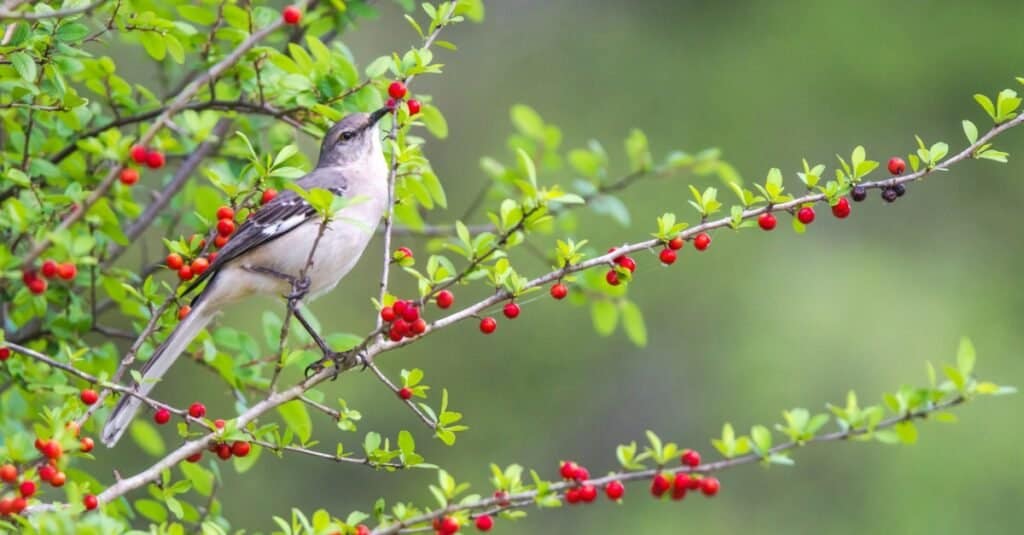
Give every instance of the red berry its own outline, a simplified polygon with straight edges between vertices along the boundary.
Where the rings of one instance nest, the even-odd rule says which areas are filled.
[[[217,224],[217,231],[219,236],[227,237],[231,235],[235,230],[235,222],[231,219],[226,218],[224,219],[220,219]]]
[[[192,274],[196,276],[200,275],[207,270],[209,266],[209,262],[206,258],[198,257],[192,261],[191,266],[190,265]]]
[[[439,308],[444,309],[448,309],[454,302],[454,296],[451,291],[446,290],[442,290],[437,294],[436,299],[436,303]]]
[[[399,318],[394,321],[392,327],[403,337],[408,334],[410,325],[402,318]]]
[[[391,323],[396,317],[395,311],[394,311],[393,307],[388,306],[381,308],[380,315],[381,319],[385,322]]]
[[[356,526],[355,535],[370,535],[371,531],[365,524],[360,524]]]
[[[396,107],[397,103],[396,99],[392,98],[388,98],[385,104],[386,108],[393,111]]]
[[[200,451],[187,457],[186,456],[186,461],[191,463],[195,463],[200,461],[202,457],[202,451]]]
[[[777,218],[771,213],[766,212],[760,215],[758,219],[758,224],[762,230],[769,231],[773,230],[777,224]]]
[[[176,253],[170,253],[166,258],[166,263],[167,267],[171,269],[176,270],[180,269],[184,264],[182,257]]]
[[[403,312],[402,311],[402,316],[405,321],[410,323],[416,321],[420,317],[418,308],[414,306],[407,306]]]
[[[597,490],[595,486],[591,485],[585,485],[580,488],[580,497],[582,501],[588,503],[592,502],[596,499],[597,495]]]
[[[198,402],[193,402],[190,406],[188,411],[190,416],[194,418],[201,418],[205,416],[206,412],[206,408],[202,403]]]
[[[218,429],[222,429],[224,428],[226,424],[225,420],[219,418],[214,420],[214,426]]]
[[[159,408],[154,414],[153,418],[155,423],[159,425],[165,424],[171,419],[171,414],[169,410],[165,408]]]
[[[424,333],[427,329],[427,325],[425,319],[419,318],[410,325],[409,330],[411,334],[415,335],[419,335]]]
[[[27,501],[21,497],[17,497],[12,500],[11,512],[14,514],[19,514],[27,508]]]
[[[503,507],[507,507],[510,503],[508,493],[501,490],[499,490],[494,493],[494,498],[498,501],[498,505]]]
[[[58,459],[62,454],[62,448],[60,444],[55,440],[51,440],[43,444],[41,451],[44,456],[50,459]]]
[[[707,477],[700,480],[700,489],[703,494],[707,496],[713,496],[717,494],[720,488],[720,481],[713,477]]]
[[[28,283],[28,288],[30,292],[36,295],[41,295],[46,291],[48,284],[45,279],[34,279]]]
[[[74,263],[63,263],[58,266],[58,276],[62,279],[66,280],[70,280],[74,279],[77,273],[77,269]]]
[[[617,265],[629,270],[631,273],[636,271],[636,262],[630,257],[626,256],[620,256],[615,261]]]
[[[697,250],[702,251],[707,249],[711,243],[711,237],[706,233],[699,233],[694,239],[694,245]]]
[[[139,178],[139,174],[137,170],[130,168],[125,168],[121,171],[119,179],[121,183],[125,185],[129,186],[133,185],[138,182]]]
[[[407,301],[399,300],[393,303],[392,308],[394,309],[394,313],[398,316],[403,316],[404,313],[409,304]]]
[[[685,449],[682,454],[680,460],[682,464],[691,467],[696,467],[700,465],[701,461],[700,455],[697,451],[690,449]]]
[[[264,205],[272,201],[277,195],[277,191],[273,188],[269,188],[264,190],[261,198],[261,204]]]
[[[407,258],[413,258],[413,252],[407,247],[401,247],[396,250],[396,255],[398,254],[403,255],[400,257]]]
[[[551,296],[557,300],[564,299],[567,295],[568,289],[563,283],[557,283],[551,287],[550,292]]]
[[[95,390],[91,389],[83,389],[80,394],[80,398],[83,403],[90,406],[96,403],[98,399],[98,394]]]
[[[676,473],[673,482],[673,490],[678,492],[683,493],[688,489],[690,476],[687,473],[681,472],[680,473]]]
[[[6,347],[0,347],[0,361],[5,361],[10,358],[11,352],[10,348]]]
[[[43,466],[39,469],[38,474],[40,480],[49,482],[57,472],[56,468],[48,464]]]
[[[0,499],[0,518],[14,513],[13,500],[8,498]]]
[[[299,23],[301,19],[302,13],[298,7],[294,6],[287,6],[282,12],[283,21],[289,25],[295,25]]]
[[[236,457],[243,457],[247,456],[250,452],[251,448],[251,444],[246,441],[236,441],[231,445],[231,450],[232,454]]]
[[[90,452],[94,447],[94,442],[92,438],[89,437],[85,437],[80,440],[80,451],[84,453]]]
[[[906,165],[903,159],[898,157],[892,157],[888,162],[888,169],[891,174],[896,175],[900,175],[904,173],[906,168]]]
[[[681,237],[677,236],[673,238],[668,242],[668,247],[673,250],[680,250],[684,246],[685,242]]]
[[[398,396],[403,400],[409,400],[413,395],[413,390],[408,387],[402,387],[398,392]]]
[[[31,481],[25,481],[20,484],[19,488],[19,492],[23,498],[28,498],[35,494],[37,487],[35,482]]]
[[[215,215],[218,220],[227,219],[233,220],[235,215],[234,210],[230,207],[225,205],[218,208]]]
[[[616,270],[612,269],[606,273],[606,280],[609,285],[616,286],[620,284],[619,276]]]
[[[0,467],[0,480],[7,483],[12,483],[16,481],[18,476],[18,472],[16,467],[11,464],[5,464]]]
[[[439,526],[440,526],[439,531],[442,535],[452,535],[458,532],[460,527],[458,522],[454,517],[446,516],[441,519]]]
[[[490,317],[485,317],[480,321],[479,328],[481,332],[485,334],[489,334],[493,333],[496,329],[497,325],[496,320]]]
[[[86,510],[93,510],[97,508],[99,504],[98,500],[96,496],[91,494],[88,494],[83,497],[83,504]]]
[[[578,503],[581,499],[580,492],[578,488],[571,488],[566,491],[565,496],[567,503],[574,504]]]
[[[131,149],[130,154],[133,161],[141,164],[147,161],[148,150],[144,147],[140,145],[134,145]]]
[[[690,474],[686,482],[688,490],[699,490],[701,486],[701,479]]]
[[[396,99],[400,99],[404,97],[407,93],[407,89],[404,83],[400,81],[395,81],[390,84],[388,88],[388,92],[389,96]]]
[[[482,532],[486,532],[491,530],[494,524],[493,518],[489,515],[485,514],[486,515],[478,516],[475,520],[475,525],[478,530]]]
[[[623,496],[624,492],[624,486],[621,482],[617,481],[612,481],[606,484],[604,489],[607,497],[612,500],[618,500]]]
[[[812,207],[803,207],[798,210],[797,214],[797,218],[802,224],[807,225],[813,222],[815,217],[815,213]]]
[[[410,115],[415,115],[421,112],[421,104],[418,100],[412,99],[407,102],[408,111]]]
[[[572,478],[577,481],[587,481],[590,477],[589,471],[584,467],[578,466],[573,474]]]
[[[397,342],[403,339],[405,333],[395,325],[391,325],[393,326],[389,329],[389,339],[394,342]]]
[[[503,309],[503,314],[509,319],[514,319],[519,316],[521,310],[518,304],[510,302],[505,305]]]
[[[230,237],[226,236],[218,235],[214,239],[214,246],[219,249],[224,247],[228,242]],[[210,255],[211,263],[216,254],[216,253],[211,253]]]
[[[42,275],[47,278],[52,278],[57,276],[59,267],[57,263],[53,260],[47,260],[43,262],[40,270]]]
[[[575,462],[568,461],[564,461],[560,466],[560,474],[563,479],[574,479],[578,467]]]
[[[188,305],[184,305],[179,308],[178,317],[179,321],[184,320],[190,312],[192,308]]]
[[[66,474],[61,471],[57,471],[54,475],[49,481],[53,487],[62,487],[66,482]]]
[[[849,216],[851,212],[849,201],[844,197],[840,197],[837,203],[831,207],[832,214],[837,218],[843,219]]]
[[[186,281],[190,280],[193,276],[192,268],[187,265],[181,267],[178,271],[178,275],[181,281]]]
[[[216,453],[221,460],[227,460],[231,458],[232,454],[232,447],[225,443],[217,444]]]
[[[652,480],[650,490],[651,494],[656,497],[660,497],[671,487],[671,483],[667,475],[661,473],[657,473]]]
[[[154,169],[158,169],[164,166],[165,162],[165,157],[161,152],[157,151],[152,151],[147,154],[146,159],[146,165],[150,168]]]
[[[674,263],[677,259],[677,253],[673,250],[669,248],[665,248],[660,252],[659,257],[660,261],[665,265],[670,265]]]

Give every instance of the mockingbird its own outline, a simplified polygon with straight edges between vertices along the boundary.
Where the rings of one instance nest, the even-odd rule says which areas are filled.
[[[314,338],[326,355],[332,352],[313,330],[297,308],[298,300],[307,301],[333,289],[354,266],[365,249],[386,208],[388,170],[383,156],[377,122],[390,111],[383,108],[370,114],[356,113],[346,116],[329,130],[323,140],[317,165],[310,173],[297,180],[296,184],[306,190],[318,188],[349,198],[360,197],[360,201],[344,208],[344,217],[331,221],[317,244],[311,265],[303,278],[299,279],[321,228],[321,221],[312,207],[292,190],[284,191],[258,210],[241,225],[210,266],[184,293],[189,293],[206,281],[205,288],[191,301],[191,310],[142,367],[142,379],[134,388],[140,395],[147,395],[194,338],[224,306],[255,294],[287,295],[296,306],[296,317]],[[141,399],[125,394],[115,406],[102,432],[102,440],[109,448],[116,444],[141,406]]]

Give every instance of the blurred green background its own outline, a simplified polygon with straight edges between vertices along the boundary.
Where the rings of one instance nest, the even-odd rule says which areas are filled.
[[[727,420],[742,430],[779,421],[781,409],[802,406],[821,411],[853,387],[867,404],[902,383],[925,383],[924,361],[951,362],[960,335],[972,336],[979,351],[978,374],[1001,383],[1023,384],[1021,314],[1019,205],[1024,201],[1024,132],[1012,131],[997,141],[1012,163],[968,162],[916,186],[894,205],[884,205],[874,193],[843,222],[825,214],[801,237],[782,224],[775,233],[718,231],[712,249],[700,256],[687,246],[674,268],[661,270],[654,256],[638,255],[640,269],[629,294],[644,308],[650,335],[649,347],[637,349],[620,332],[607,340],[593,334],[588,309],[544,299],[525,304],[522,316],[485,338],[468,322],[378,361],[394,377],[401,368],[422,367],[436,396],[443,385],[471,428],[452,448],[441,445],[368,373],[351,373],[325,386],[328,402],[341,395],[365,416],[358,434],[343,434],[317,415],[318,437],[358,449],[364,431],[412,430],[425,457],[488,494],[488,463],[522,463],[555,478],[558,459],[573,458],[599,474],[615,467],[614,447],[653,431],[713,457],[709,440]],[[413,91],[430,94],[447,115],[452,135],[426,149],[450,196],[450,211],[429,216],[439,223],[460,216],[484,179],[477,162],[485,154],[508,160],[509,106],[526,102],[564,130],[566,149],[599,138],[624,171],[623,139],[631,127],[646,131],[656,154],[718,146],[747,180],[762,180],[770,167],[781,167],[792,190],[801,156],[834,169],[835,155],[862,143],[876,161],[914,149],[913,135],[963,148],[960,120],[987,121],[970,96],[1015,86],[1014,76],[1024,75],[1023,2],[840,2],[544,1],[489,1],[485,23],[459,25],[444,37],[460,46],[458,52],[441,51],[446,74],[418,79]],[[799,450],[793,468],[746,466],[720,474],[724,491],[713,501],[692,495],[682,503],[657,503],[646,497],[646,485],[629,485],[625,502],[534,513],[516,524],[498,521],[498,533],[727,533],[1014,532],[1024,521],[1021,398],[984,399],[956,411],[960,424],[923,423],[919,444],[907,447],[836,443]],[[292,456],[279,460],[267,454],[250,473],[226,471],[225,507],[236,528],[269,531],[273,514],[286,515],[290,506],[323,507],[342,517],[353,509],[370,510],[377,496],[433,504],[425,485],[436,480],[433,471],[379,472]],[[623,195],[636,221],[632,230],[598,216],[583,217],[580,234],[600,247],[648,235],[657,214],[672,210],[692,221],[685,178],[640,182]],[[379,243],[339,289],[313,307],[328,330],[362,333],[372,327],[370,297],[379,268]],[[393,5],[381,2],[383,14],[345,39],[362,62],[413,43],[415,38]],[[172,404],[207,399],[212,415],[230,410],[230,399],[215,378],[183,362],[161,390]],[[123,473],[147,461],[129,445],[116,460]],[[225,322],[258,328],[259,316],[241,308]],[[396,286],[410,295],[413,281],[401,275]],[[571,181],[570,171],[547,180]],[[421,251],[421,240],[400,242]]]

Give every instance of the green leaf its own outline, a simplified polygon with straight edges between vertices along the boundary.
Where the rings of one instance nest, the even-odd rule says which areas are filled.
[[[89,28],[83,24],[75,22],[71,22],[62,25],[57,31],[55,35],[58,40],[68,42],[77,41],[85,37],[89,34]]]
[[[178,465],[185,477],[192,483],[192,487],[195,491],[203,496],[208,496],[213,492],[214,477],[213,473],[197,464],[185,462]]]
[[[134,502],[134,508],[144,517],[156,523],[162,523],[166,521],[168,517],[167,511],[161,503],[151,499],[139,499]]]
[[[918,434],[916,427],[913,422],[907,421],[901,421],[894,426],[893,430],[894,430],[902,443],[909,444],[913,444],[917,442]]]
[[[647,333],[641,309],[632,300],[623,302],[621,311],[623,324],[624,329],[629,339],[638,347],[644,347],[647,343]]]
[[[144,419],[137,419],[132,422],[129,430],[131,437],[140,447],[144,451],[150,455],[155,456],[161,456],[166,450],[164,442],[161,436],[154,426]]]
[[[968,120],[963,120],[962,122],[963,130],[968,141],[971,144],[975,143],[978,137],[978,132],[977,128],[974,123]]]
[[[311,420],[305,405],[300,401],[295,400],[280,405],[277,410],[282,417],[287,427],[297,435],[302,443],[306,443],[310,438],[312,430],[312,425]]]
[[[216,10],[193,5],[184,4],[177,6],[178,13],[185,19],[194,22],[205,25],[212,25],[216,20]]]
[[[159,33],[153,32],[141,32],[139,37],[142,44],[147,53],[154,59],[158,61],[163,60],[166,54],[166,44],[164,39]]]
[[[445,139],[448,135],[448,126],[444,117],[438,108],[429,104],[424,104],[421,108],[421,113],[420,118],[429,132],[439,139]]]
[[[6,56],[21,77],[27,82],[34,83],[37,74],[36,63],[26,52],[15,52]]]
[[[537,181],[536,169],[532,158],[523,149],[519,148],[516,150],[517,156],[517,160],[520,166],[526,174],[530,184],[536,187]]]
[[[962,337],[957,352],[957,365],[960,372],[965,379],[971,376],[976,360],[975,348],[969,338]]]
[[[512,107],[510,111],[511,120],[516,129],[524,135],[535,140],[543,141],[545,136],[544,123],[539,114],[529,106],[519,104]]]
[[[985,95],[981,94],[975,94],[974,98],[989,116],[995,121],[997,117],[995,107],[990,98]]]
[[[619,314],[619,310],[612,301],[604,300],[595,300],[591,306],[591,314],[594,327],[596,332],[603,336],[607,336],[614,332],[618,321]]]
[[[382,75],[392,66],[393,62],[392,57],[385,55],[377,58],[368,65],[365,71],[368,78],[376,78]]]

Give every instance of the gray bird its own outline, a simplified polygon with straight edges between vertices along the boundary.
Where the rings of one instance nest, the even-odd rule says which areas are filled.
[[[206,281],[205,288],[191,301],[191,310],[153,354],[142,369],[142,381],[133,387],[140,395],[147,395],[199,332],[226,306],[254,294],[287,295],[305,303],[333,289],[354,266],[368,244],[386,208],[388,168],[383,156],[377,122],[390,111],[383,108],[370,114],[356,113],[346,116],[329,130],[323,140],[316,168],[295,183],[305,189],[321,188],[343,197],[364,199],[344,208],[341,217],[331,221],[317,245],[312,264],[303,281],[298,281],[320,229],[320,220],[312,207],[292,190],[284,191],[258,210],[240,226],[206,271],[185,291],[186,295]],[[102,432],[102,442],[111,448],[120,439],[143,402],[135,396],[124,395],[115,406]],[[296,316],[326,353],[330,350],[312,330],[298,310]],[[293,294],[298,285],[302,292]]]

